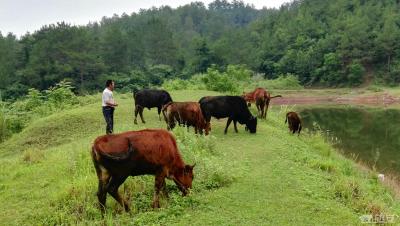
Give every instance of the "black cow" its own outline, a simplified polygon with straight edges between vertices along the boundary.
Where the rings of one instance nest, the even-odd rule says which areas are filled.
[[[247,107],[246,102],[243,97],[237,96],[214,96],[210,97],[204,97],[199,100],[201,110],[206,121],[208,126],[212,116],[218,119],[223,118],[228,118],[228,119],[224,133],[226,134],[229,126],[232,121],[234,122],[234,126],[235,132],[238,132],[236,125],[238,121],[241,124],[245,124],[247,129],[252,133],[256,133],[257,122],[257,118],[252,115]]]
[[[163,90],[144,89],[133,93],[135,104],[135,116],[134,123],[137,124],[137,114],[139,113],[143,124],[144,123],[145,123],[143,116],[143,109],[146,108],[150,109],[156,107],[157,107],[159,118],[161,122],[160,112],[161,113],[162,106],[170,102],[172,102],[172,99],[170,95],[167,91]]]

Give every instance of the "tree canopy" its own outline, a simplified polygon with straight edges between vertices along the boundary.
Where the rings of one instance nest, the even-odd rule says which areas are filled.
[[[105,79],[111,77],[125,82],[129,81],[138,82],[137,86],[146,86],[150,84],[161,84],[162,80],[172,77],[186,79],[197,73],[205,72],[211,65],[215,65],[221,70],[226,70],[227,65],[236,64],[245,65],[254,72],[263,74],[267,78],[275,78],[282,74],[295,74],[304,86],[357,86],[372,79],[385,84],[400,84],[400,22],[399,3],[395,0],[339,0],[335,1],[297,0],[283,5],[278,9],[256,9],[251,5],[238,1],[215,0],[207,6],[200,2],[195,2],[173,9],[167,6],[142,10],[137,13],[117,15],[83,26],[73,26],[63,22],[44,26],[33,34],[28,33],[19,38],[12,34],[4,35],[0,33],[0,78],[2,82],[0,86],[2,97],[15,98],[28,92],[28,88],[46,89],[63,80],[71,81],[78,92],[83,93],[99,89]]]

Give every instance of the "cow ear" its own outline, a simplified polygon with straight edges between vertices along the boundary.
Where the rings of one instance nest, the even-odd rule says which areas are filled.
[[[191,166],[192,165],[185,165],[185,171],[188,172],[192,171],[195,165]]]

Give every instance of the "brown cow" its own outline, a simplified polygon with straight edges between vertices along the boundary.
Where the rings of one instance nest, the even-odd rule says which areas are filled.
[[[297,113],[295,112],[288,112],[286,115],[285,125],[287,121],[288,123],[288,127],[291,132],[293,132],[293,135],[296,132],[298,132],[298,136],[299,135],[302,128],[301,121],[301,120]]]
[[[207,124],[204,118],[200,108],[200,104],[196,102],[171,102],[163,106],[162,110],[167,126],[169,130],[174,128],[177,121],[180,126],[182,124],[188,127],[193,126],[195,130],[195,133],[199,132],[201,135],[205,130],[205,135],[208,135],[210,128],[209,124]]]
[[[165,183],[165,178],[172,179],[185,197],[192,185],[193,175],[193,167],[184,163],[178,150],[176,142],[173,136],[167,130],[153,130],[147,129],[139,131],[130,131],[118,134],[99,136],[94,142],[91,153],[99,182],[97,195],[101,210],[104,215],[107,192],[123,206],[129,212],[129,206],[127,201],[119,195],[118,190],[119,186],[125,181],[128,176],[147,175],[145,174],[155,175],[155,190],[152,208],[159,208],[159,193],[162,189],[166,194]]]
[[[269,92],[265,91],[267,90],[263,88],[257,88],[253,91],[248,93],[243,93],[242,97],[248,102],[248,106],[252,105],[250,104],[255,102],[258,112],[260,118],[266,118],[266,116],[269,106],[271,99],[278,97],[282,97],[281,95],[271,96]]]

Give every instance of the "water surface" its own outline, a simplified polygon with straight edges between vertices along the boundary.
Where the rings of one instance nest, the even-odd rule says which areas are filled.
[[[378,171],[383,172],[394,172],[400,176],[400,110],[392,109],[369,109],[354,107],[341,108],[325,107],[320,107],[316,108],[305,108],[300,113],[303,120],[304,127],[315,131],[315,124],[313,127],[313,122],[316,122],[323,131],[328,132],[329,139],[338,137],[338,142],[334,142],[334,146],[343,152],[347,156],[352,158],[356,157],[364,163],[371,167],[375,166]]]

